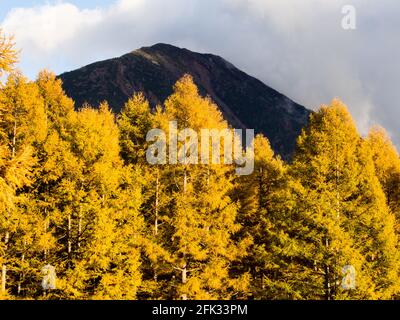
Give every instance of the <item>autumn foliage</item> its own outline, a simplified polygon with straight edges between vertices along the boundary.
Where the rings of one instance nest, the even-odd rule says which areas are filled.
[[[0,74],[9,73],[0,90],[0,298],[5,299],[393,299],[400,295],[399,237],[400,227],[400,159],[396,149],[383,129],[374,127],[367,137],[361,137],[345,105],[337,100],[313,113],[297,142],[297,151],[291,163],[286,163],[274,154],[267,139],[259,134],[253,142],[255,150],[255,170],[251,176],[237,176],[232,165],[148,165],[145,156],[147,148],[146,133],[153,128],[168,129],[169,120],[178,120],[179,129],[223,129],[229,126],[211,99],[201,97],[191,77],[186,75],[176,83],[173,94],[162,105],[152,110],[146,98],[140,93],[134,94],[119,115],[114,115],[106,102],[94,107],[87,105],[77,111],[63,90],[61,82],[51,72],[42,71],[33,83],[13,69],[17,56],[11,39],[0,35]],[[57,274],[56,290],[43,290],[41,269],[46,265],[54,266]],[[344,266],[352,266],[356,272],[354,287],[342,286]]]

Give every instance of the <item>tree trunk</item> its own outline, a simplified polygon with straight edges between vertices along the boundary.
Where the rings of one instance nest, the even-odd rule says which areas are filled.
[[[45,209],[45,213],[44,230],[45,235],[48,231],[49,226],[48,217],[48,212],[46,207]],[[44,261],[48,260],[47,259],[48,249],[45,248],[43,252],[44,254]]]
[[[16,144],[17,126],[16,113],[15,111],[14,118],[13,134],[12,141],[12,151],[11,158],[13,159],[15,158],[16,150]],[[6,263],[3,263],[2,267],[1,286],[1,292],[4,293],[6,292],[6,287],[7,271],[7,267]],[[10,235],[8,231],[6,231],[5,240],[5,253],[7,250]]]
[[[187,188],[187,171],[185,167],[184,171],[184,175],[183,188],[183,193],[186,194]]]
[[[7,268],[6,264],[3,264],[2,267],[1,285],[1,293],[3,293],[3,295],[6,291],[6,278]]]
[[[77,245],[79,249],[81,246],[82,227],[82,219],[81,206],[79,210],[78,225],[78,234]]]
[[[22,289],[22,282],[24,277],[23,276],[23,272],[21,272],[20,276],[19,274],[19,279],[17,291],[17,292],[18,297],[21,293]],[[27,243],[26,245],[26,240],[24,240],[23,247],[24,252],[23,252],[21,257],[22,265],[25,259],[25,250]]]
[[[6,288],[7,266],[5,262],[3,262],[2,268],[1,285],[1,292],[4,293],[6,292]],[[9,239],[10,235],[8,231],[6,231],[4,243],[5,244],[5,248],[4,250],[6,255]]]
[[[185,263],[182,269],[182,284],[186,284],[187,282],[187,267],[186,263]]]
[[[158,222],[159,204],[159,172],[157,169],[156,186],[156,191],[155,208],[155,221],[154,230],[154,234],[157,238],[158,232]]]
[[[16,153],[16,143],[17,127],[17,122],[15,117],[13,130],[12,147],[12,158],[14,158]]]
[[[182,271],[182,284],[186,284],[187,280],[187,263],[184,259]],[[183,190],[184,194],[186,194],[187,188],[187,172],[185,167],[184,172],[184,181]],[[182,300],[187,300],[187,296],[186,294],[182,294]],[[184,258],[185,260],[185,255]]]
[[[184,263],[181,273],[182,271],[182,284],[186,284],[187,280],[187,265],[185,261]],[[181,298],[183,299],[181,300],[187,300],[187,296],[186,294],[182,294]]]
[[[72,254],[72,235],[71,233],[72,229],[72,225],[71,216],[69,213],[68,218],[68,236],[67,243],[68,261],[68,267],[71,268]]]
[[[336,206],[337,215],[337,219],[339,219],[340,215],[340,202],[339,183],[339,172],[338,153],[338,147],[336,143],[335,148],[335,176],[336,192],[337,204],[336,202],[337,208]]]
[[[325,296],[326,300],[331,300],[331,291],[330,274],[330,268],[328,264],[326,264],[325,267]],[[325,244],[326,248],[329,248],[329,241],[327,237],[325,240]]]

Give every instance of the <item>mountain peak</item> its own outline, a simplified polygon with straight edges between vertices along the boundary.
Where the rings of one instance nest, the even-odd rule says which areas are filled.
[[[155,44],[147,47],[143,47],[140,49],[139,50],[145,49],[160,50],[183,50],[186,48],[181,48],[170,44],[164,43],[157,43]]]
[[[119,112],[127,100],[136,92],[143,92],[153,106],[160,104],[171,94],[176,81],[186,73],[191,75],[199,88],[200,94],[210,96],[220,109],[226,119],[233,128],[253,128],[258,133],[262,133],[269,139],[274,150],[284,158],[289,159],[295,147],[295,141],[302,128],[307,122],[310,111],[253,77],[249,76],[221,57],[210,54],[202,54],[161,42],[149,47],[143,47],[119,58],[98,62],[77,70],[60,75],[66,93],[75,100],[78,108],[86,102],[94,106],[105,100],[109,103],[115,112]]]

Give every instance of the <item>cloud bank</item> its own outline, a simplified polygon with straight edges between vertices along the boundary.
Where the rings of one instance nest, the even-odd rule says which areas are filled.
[[[18,46],[22,49],[21,67],[31,78],[44,66],[58,73],[76,68],[98,60],[121,55],[140,47],[161,42],[169,43],[196,51],[214,53],[222,56],[243,70],[307,107],[314,109],[323,103],[329,103],[332,98],[339,97],[348,105],[362,133],[366,133],[368,126],[378,123],[388,129],[396,143],[400,146],[400,91],[398,87],[400,82],[400,19],[400,3],[396,0],[337,0],[333,1],[319,0],[168,0],[120,0],[107,7],[92,9],[82,9],[65,1],[28,8],[16,8],[10,11],[1,24],[5,31],[15,35]],[[341,28],[342,6],[351,4],[357,9],[357,30],[345,30]]]

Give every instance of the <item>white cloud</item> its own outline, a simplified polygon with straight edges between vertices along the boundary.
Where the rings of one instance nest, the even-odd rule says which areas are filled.
[[[169,43],[195,50],[219,54],[239,67],[306,106],[313,108],[336,97],[342,98],[348,104],[363,134],[371,123],[380,123],[391,131],[395,140],[399,144],[400,110],[396,105],[400,99],[400,91],[397,87],[400,82],[400,44],[398,40],[400,27],[400,3],[396,0],[337,0],[333,1],[319,0],[168,0],[121,0],[101,9],[84,10],[66,2],[59,2],[31,8],[13,9],[1,24],[7,32],[14,33],[18,44],[22,49],[22,68],[31,76],[44,66],[59,72],[70,70],[98,60],[121,55],[139,47],[160,42]],[[341,28],[342,5],[353,4],[357,10],[357,30],[346,31]]]
[[[67,41],[73,41],[76,36],[83,30],[94,26],[100,23],[103,19],[103,15],[101,11],[97,9],[93,10],[81,10],[75,6],[68,3],[60,3],[55,5],[47,5],[30,8],[17,8],[12,10],[7,16],[5,20],[2,24],[5,30],[14,34],[19,44],[23,46],[27,50],[47,54],[56,51]]]

